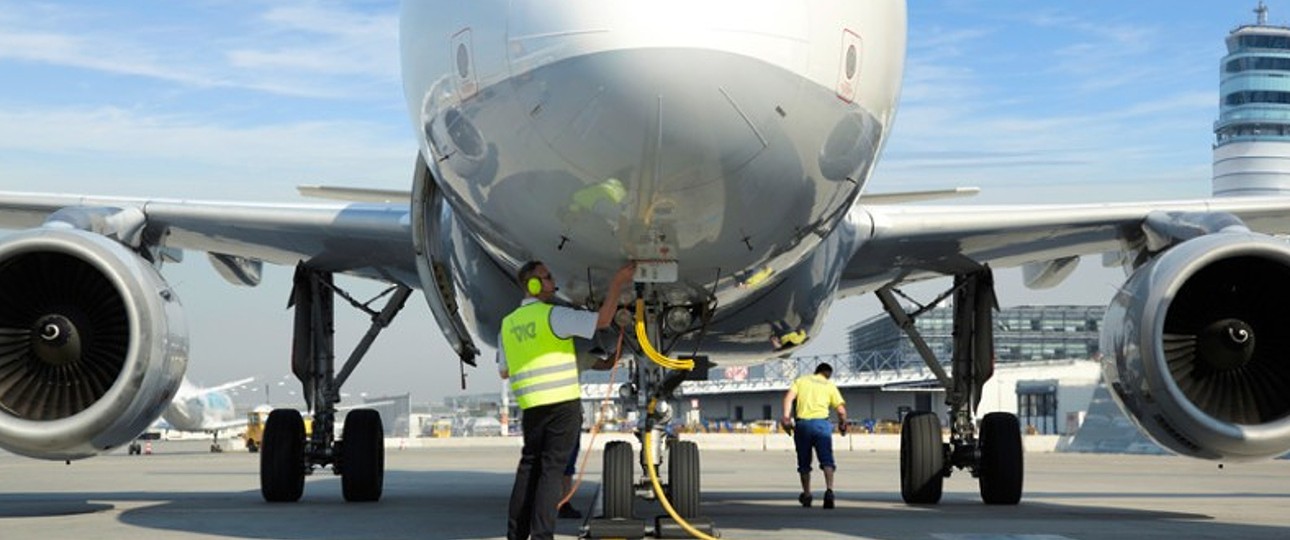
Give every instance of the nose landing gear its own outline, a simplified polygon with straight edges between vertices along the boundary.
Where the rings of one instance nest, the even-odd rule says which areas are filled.
[[[630,383],[624,387],[635,389],[623,398],[634,403],[637,409],[646,409],[636,433],[642,447],[638,460],[633,460],[631,444],[621,441],[610,442],[605,447],[602,491],[603,515],[590,520],[580,533],[583,538],[607,538],[682,537],[711,538],[717,533],[713,521],[701,516],[701,469],[699,449],[693,441],[682,441],[668,435],[666,428],[672,417],[672,408],[669,404],[675,390],[695,373],[706,373],[706,369],[695,369],[694,365],[707,366],[706,358],[683,360],[670,359],[655,351],[645,332],[643,303],[639,301],[636,312],[636,333],[643,357],[651,359],[656,365],[645,364],[639,356]],[[635,518],[635,499],[654,497],[667,513],[656,517],[651,530],[645,521]],[[667,455],[667,484],[661,481],[658,469],[664,463],[663,453]],[[639,483],[633,481],[633,461],[641,465],[642,477]]]

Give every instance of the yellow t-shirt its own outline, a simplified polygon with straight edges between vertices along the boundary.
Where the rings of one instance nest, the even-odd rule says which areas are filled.
[[[822,375],[815,374],[803,376],[795,380],[791,388],[796,394],[796,418],[807,420],[828,418],[830,411],[845,403],[837,387]]]

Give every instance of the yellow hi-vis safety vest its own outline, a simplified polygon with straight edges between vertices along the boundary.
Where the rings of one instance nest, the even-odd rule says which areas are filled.
[[[557,337],[550,328],[549,317],[553,306],[540,302],[534,302],[518,308],[502,320],[502,344],[504,348],[511,390],[522,410],[529,408],[580,399],[580,391],[573,339]]]

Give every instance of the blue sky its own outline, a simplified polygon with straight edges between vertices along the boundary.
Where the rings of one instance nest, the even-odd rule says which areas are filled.
[[[0,0],[0,190],[10,190],[296,202],[295,185],[321,183],[407,189],[416,148],[404,109],[397,59],[397,2],[375,0],[347,2],[212,0],[185,2],[41,2]],[[1229,30],[1254,20],[1254,2],[912,0],[909,7],[909,43],[902,108],[870,189],[884,191],[972,185],[985,190],[976,202],[1064,202],[1191,198],[1209,195],[1212,126],[1217,114],[1218,65]],[[222,283],[200,254],[189,254],[186,262],[165,269],[185,301],[192,338],[191,378],[209,385],[250,375],[274,382],[286,371],[291,316],[285,309],[290,273],[272,268],[258,290],[235,288]],[[411,391],[417,400],[457,393],[457,369],[423,302],[412,302],[352,378],[349,389],[377,394]],[[1086,262],[1067,288],[1040,295],[1005,284],[999,294],[1004,305],[1044,302],[1105,303],[1122,275]],[[877,312],[876,301],[861,299],[837,303],[825,330],[805,352],[825,355],[845,349],[844,328]],[[366,325],[362,318],[343,313],[338,341],[344,354]],[[495,390],[500,385],[490,365],[471,374],[470,393]],[[1290,22],[1290,1],[1270,1],[1272,23]],[[362,293],[380,288],[350,281]]]

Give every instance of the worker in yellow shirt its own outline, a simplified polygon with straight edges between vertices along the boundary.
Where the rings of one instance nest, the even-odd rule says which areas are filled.
[[[840,432],[845,435],[847,429],[845,403],[836,385],[830,380],[833,370],[829,363],[821,363],[812,374],[797,378],[784,396],[782,426],[794,436],[802,492],[797,500],[805,507],[810,507],[812,500],[810,475],[813,449],[825,479],[826,487],[822,508],[831,509],[835,503],[833,488],[836,465],[832,451],[832,426],[829,420],[830,410],[836,410]]]

